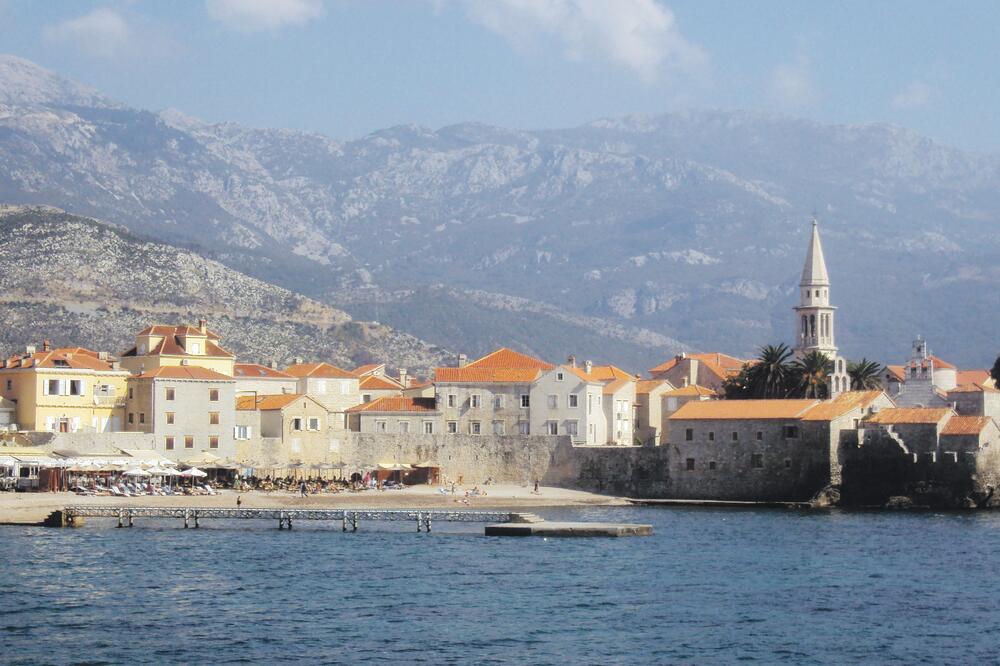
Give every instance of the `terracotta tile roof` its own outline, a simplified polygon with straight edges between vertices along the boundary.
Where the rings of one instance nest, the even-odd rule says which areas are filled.
[[[905,371],[904,366],[900,365],[887,365],[886,368],[887,373],[891,375],[895,379],[898,381],[903,382],[905,381]]]
[[[674,397],[686,397],[690,396],[699,397],[718,397],[718,394],[712,389],[695,384],[691,384],[684,387],[673,389],[664,393],[664,395]]]
[[[937,424],[949,415],[953,413],[950,408],[901,407],[883,409],[865,419],[866,423],[886,425],[907,424]]]
[[[992,418],[987,416],[952,416],[945,425],[940,434],[943,435],[978,435],[992,422]]]
[[[549,370],[556,366],[540,359],[505,348],[501,348],[467,364],[465,368],[494,368],[517,369],[532,369]]]
[[[636,388],[636,394],[648,394],[657,389],[665,385],[671,390],[670,387],[671,386],[667,380],[659,379],[643,379],[637,381]]]
[[[315,378],[354,379],[357,376],[350,372],[324,362],[319,363],[306,363],[289,366],[284,372],[295,377],[302,378],[306,377]]]
[[[966,384],[962,384],[948,391],[947,394],[958,393],[971,393],[986,392],[993,393],[1000,392],[997,389],[990,386],[977,383],[970,383]]]
[[[386,364],[378,363],[374,363],[372,364],[365,364],[353,369],[351,373],[359,377],[370,374],[380,369],[384,369]]]
[[[567,364],[557,366],[554,368],[570,374],[578,378],[587,383],[598,384],[603,384],[600,380],[592,376],[587,374],[583,368],[573,366],[568,364]]]
[[[364,412],[407,413],[424,413],[437,411],[435,398],[422,398],[391,396],[375,399],[370,402],[352,407],[346,411],[355,413]]]
[[[47,351],[36,352],[32,355],[12,355],[6,362],[6,368],[11,369],[44,368],[61,368],[97,371],[112,371],[111,362],[102,360],[98,357],[98,352],[79,347],[71,348],[58,348]]]
[[[635,383],[634,379],[623,378],[614,380],[605,384],[603,388],[603,395],[612,395],[628,385]]]
[[[192,335],[203,335],[198,327],[187,325],[179,325],[175,326],[169,325],[152,325],[136,334],[139,336],[148,336],[146,335],[159,336]],[[209,329],[204,334],[209,340],[219,340],[220,336]]]
[[[278,369],[259,364],[235,364],[234,369],[234,374],[237,379],[282,379],[286,380],[295,379],[293,376]]]
[[[153,370],[137,375],[138,378],[184,379],[199,380],[224,381],[233,381],[233,378],[215,371],[198,366],[162,366]]]
[[[591,369],[590,375],[600,381],[608,381],[622,379],[635,379],[635,375],[612,365],[593,365]]]
[[[387,378],[371,375],[369,375],[362,378],[359,385],[361,390],[400,390],[401,386],[397,383]]]
[[[462,368],[436,368],[434,374],[434,383],[514,383],[527,384],[533,382],[541,373],[541,369],[527,368],[472,368],[467,366]]]
[[[734,420],[797,419],[807,410],[818,404],[817,400],[779,399],[777,400],[723,400],[691,401],[686,403],[670,416],[670,420]]]
[[[236,409],[242,411],[265,411],[280,410],[299,399],[312,399],[303,394],[282,394],[280,395],[258,395],[238,396],[236,400]]]
[[[958,370],[956,374],[956,382],[958,385],[971,384],[977,384],[982,386],[991,381],[991,376],[989,370],[983,369],[973,369],[969,370]]]
[[[696,359],[709,370],[723,380],[733,375],[738,374],[742,367],[747,361],[723,353],[715,352],[709,353],[686,354],[683,358],[679,355],[649,370],[650,374],[660,374],[668,371],[673,368],[681,361],[687,359]]]
[[[934,365],[936,369],[952,369],[957,370],[956,366],[938,357],[933,355],[929,355],[929,358],[934,361]]]
[[[198,328],[186,325],[172,326],[155,325],[146,328],[137,335],[141,336],[150,335],[163,338],[156,346],[149,350],[148,355],[162,355],[199,356],[230,358],[235,358],[234,354],[221,347],[218,343],[220,339],[216,333],[209,331],[203,334]],[[180,336],[206,336],[204,354],[189,354],[180,343]],[[133,346],[121,355],[127,357],[133,357],[138,355],[137,348]]]
[[[883,392],[879,390],[872,390],[868,391],[851,391],[842,393],[833,399],[824,401],[804,414],[801,418],[806,421],[830,421],[857,409],[864,409],[871,405]]]

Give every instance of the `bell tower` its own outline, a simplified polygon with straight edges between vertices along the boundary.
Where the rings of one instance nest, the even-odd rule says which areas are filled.
[[[838,355],[838,349],[835,342],[835,306],[830,305],[830,282],[819,234],[817,221],[813,218],[811,235],[799,287],[799,305],[794,307],[796,331],[794,350],[797,359],[815,351],[821,352],[834,362],[834,371],[830,375],[828,388],[831,398],[850,388],[844,359]]]

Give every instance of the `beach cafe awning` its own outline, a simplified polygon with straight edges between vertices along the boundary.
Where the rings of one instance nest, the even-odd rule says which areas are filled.
[[[206,451],[204,451],[182,462],[185,464],[192,467],[216,467],[221,458]]]
[[[415,468],[409,464],[401,463],[396,463],[378,463],[378,469],[386,471],[409,471]]]
[[[442,466],[438,462],[432,461],[423,461],[425,462],[420,462],[413,465],[414,468],[439,468]]]

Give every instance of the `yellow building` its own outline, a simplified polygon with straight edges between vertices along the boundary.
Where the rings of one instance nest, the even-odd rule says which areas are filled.
[[[118,368],[118,362],[103,352],[97,352],[80,347],[51,349],[46,342],[40,352],[30,345],[24,354],[14,355],[2,362],[0,369],[0,395],[16,405],[14,422],[19,430],[70,432],[114,432],[122,429],[128,371]]]
[[[207,323],[203,318],[197,327],[186,325],[175,326],[155,325],[146,328],[137,335],[135,346],[122,354],[121,363],[124,368],[135,374],[139,374],[167,366],[191,365],[206,368],[230,377],[234,376],[235,355],[220,346],[220,336],[207,329]]]

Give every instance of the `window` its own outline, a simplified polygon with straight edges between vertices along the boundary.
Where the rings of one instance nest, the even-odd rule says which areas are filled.
[[[371,402],[372,398],[371,394],[363,394],[362,399],[363,403],[367,403]]]
[[[84,394],[84,380],[71,380],[69,383],[69,395],[79,396]]]
[[[558,435],[558,423],[555,421],[546,421],[546,430],[547,434],[553,436]]]
[[[784,461],[784,465],[786,469],[790,469],[792,464],[792,462],[790,458],[786,458]]]
[[[570,394],[568,397],[568,408],[578,408],[578,394]]]
[[[166,436],[165,439],[165,450],[173,450],[175,446],[175,438],[172,436]]]
[[[763,454],[759,453],[755,453],[751,455],[751,467],[755,469],[759,469],[763,468]]]
[[[566,434],[572,436],[578,436],[578,421],[574,420],[566,421]]]
[[[301,431],[303,426],[303,421],[301,417],[296,417],[291,419],[291,430],[296,431]]]
[[[309,417],[308,422],[308,430],[313,431],[320,431],[320,417]]]
[[[479,408],[481,404],[481,397],[478,393],[474,393],[470,395],[470,406],[473,408]]]
[[[219,448],[219,436],[209,436],[209,447],[213,449]]]
[[[715,441],[715,435],[714,431],[710,431],[708,434],[708,440],[711,441]]]
[[[399,433],[406,434],[410,433],[410,422],[407,420],[400,420],[398,423],[398,429]]]
[[[185,436],[184,440],[184,444],[186,449],[194,449],[194,436]]]
[[[145,414],[143,413],[139,413],[139,422],[140,424],[144,424],[145,422]]]
[[[219,389],[209,389],[209,400],[213,402],[219,401]]]
[[[505,435],[505,423],[502,421],[494,421],[492,425],[494,435]]]
[[[558,405],[558,395],[547,395],[547,404],[549,409],[557,409]]]
[[[739,435],[737,431],[733,431],[731,434],[731,440],[735,442],[739,440]]]
[[[685,441],[693,441],[694,437],[694,430],[691,428],[687,428],[685,431]]]
[[[475,435],[481,435],[481,423],[478,421],[472,421],[470,424],[470,434]]]
[[[234,438],[238,440],[246,440],[250,439],[251,433],[251,427],[244,425],[234,426]]]
[[[716,470],[716,462],[714,461],[709,461],[708,466],[708,470],[712,471]]]
[[[130,399],[130,400],[134,398],[134,392],[133,388],[130,387],[128,390],[128,399]]]
[[[529,394],[520,394],[520,404],[521,408],[530,408],[530,398]]]
[[[375,432],[382,433],[387,433],[387,422],[384,420],[379,420],[375,421],[374,428]]]
[[[316,392],[319,394],[326,394],[327,390],[326,381],[324,380],[316,380]]]
[[[6,383],[6,390],[11,392],[12,388],[12,380],[7,378]]]
[[[165,399],[169,401],[175,400],[175,388],[165,388]],[[130,390],[130,399],[131,397],[131,388]]]
[[[209,425],[219,425],[220,421],[220,412],[209,412]]]
[[[61,384],[60,380],[56,379],[47,380],[45,394],[48,395],[61,395]]]
[[[556,380],[559,381],[563,381],[564,379],[564,373],[562,372],[557,372],[556,375]]]
[[[450,409],[456,407],[457,401],[457,396],[454,394],[449,394],[447,397],[447,404]]]
[[[520,421],[518,425],[519,427],[519,433],[522,435],[530,435],[530,423],[527,421]]]
[[[200,354],[201,352],[201,344],[198,342],[192,342],[191,345],[191,353],[194,354]]]
[[[340,393],[343,395],[349,395],[351,392],[351,386],[349,381],[341,381],[340,386]]]
[[[504,395],[494,395],[494,409],[504,409]]]
[[[797,439],[799,436],[799,430],[798,426],[787,425],[783,427],[784,438],[789,439]]]
[[[763,441],[763,431],[756,431],[756,441]]]
[[[686,470],[689,471],[693,471],[695,468],[695,459],[693,458],[687,458],[686,461]]]
[[[434,434],[434,423],[431,421],[424,421],[423,424],[423,434]]]
[[[456,421],[447,421],[447,433],[452,434],[457,434],[458,429],[458,425]]]
[[[175,423],[175,413],[173,412],[166,412],[165,416],[166,422],[167,424],[171,425]]]

